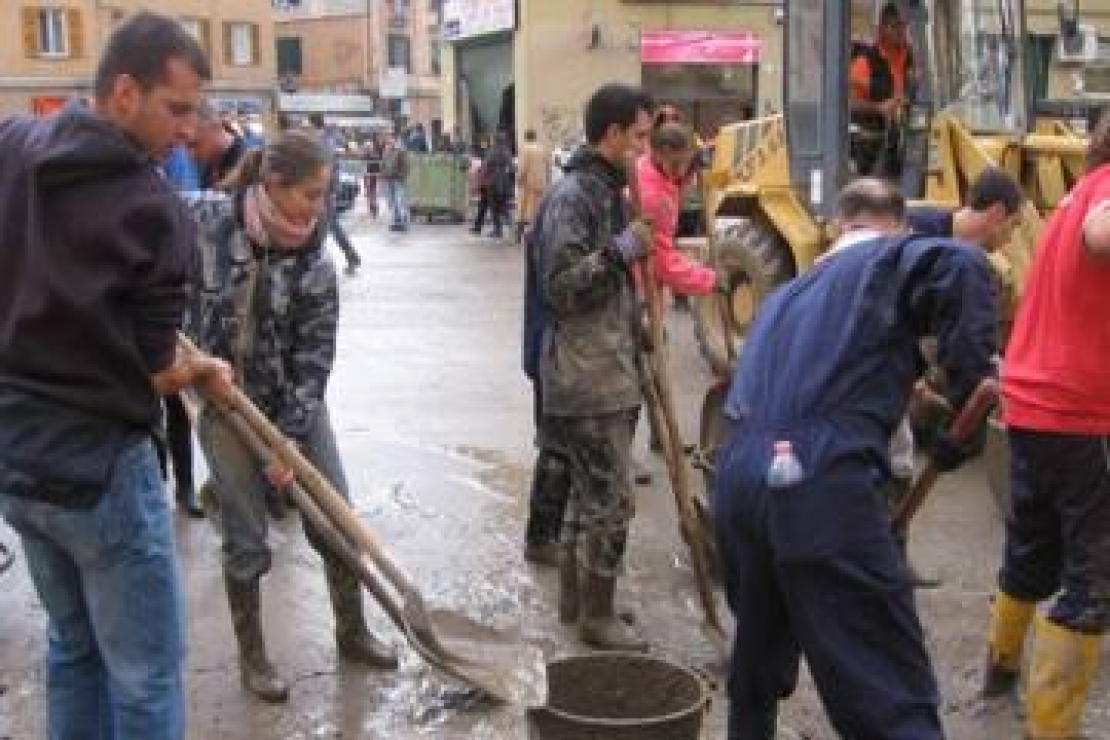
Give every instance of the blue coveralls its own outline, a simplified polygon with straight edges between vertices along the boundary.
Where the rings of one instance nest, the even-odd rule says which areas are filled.
[[[712,500],[729,601],[737,622],[730,676],[730,740],[762,740],[774,738],[778,701],[793,693],[800,654],[805,656],[831,721],[841,736],[853,740],[932,740],[944,737],[937,711],[938,693],[903,559],[891,534],[887,510],[875,489],[888,477],[888,439],[906,410],[913,385],[923,368],[917,342],[922,335],[937,335],[940,365],[948,372],[953,402],[960,405],[991,368],[996,326],[993,279],[981,251],[947,239],[912,236],[868,240],[844,249],[778,291],[764,304],[745,342],[726,405],[729,428],[718,462],[718,484]],[[806,475],[796,486],[771,489],[764,483],[776,440],[790,441]]]

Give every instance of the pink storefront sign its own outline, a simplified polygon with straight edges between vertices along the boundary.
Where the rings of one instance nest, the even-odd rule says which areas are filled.
[[[732,33],[687,31],[644,32],[641,38],[641,61],[646,64],[756,64],[760,61],[761,41],[759,37],[750,33],[736,32]]]

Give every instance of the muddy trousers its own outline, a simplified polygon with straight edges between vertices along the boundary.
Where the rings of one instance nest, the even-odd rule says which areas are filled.
[[[586,571],[595,575],[611,578],[618,576],[622,566],[626,547],[629,524],[634,513],[634,502],[630,479],[631,449],[637,409],[592,417],[548,417],[544,424],[544,443],[567,463],[570,497],[563,535],[566,541],[577,548],[577,563]]]
[[[1023,602],[1038,602],[1058,594],[1047,616],[1050,621],[1068,629],[1090,634],[1105,633],[1110,626],[1110,439],[1103,437],[1037,432],[1011,428],[1009,435],[1012,458],[1011,482],[1012,512],[1008,519],[1005,558],[999,585],[1003,592]]]
[[[720,450],[714,517],[728,600],[736,622],[733,653],[728,680],[730,740],[774,740],[779,702],[795,690],[800,657],[804,654],[829,718],[841,737],[856,740],[940,740],[944,737],[938,714],[939,695],[901,555],[890,533],[886,513],[872,490],[850,488],[815,473],[812,485],[776,490],[759,486],[767,465],[767,454],[748,455],[731,441]],[[850,509],[856,528],[850,533],[837,532],[823,545],[795,540],[810,533],[815,543],[828,535],[813,522],[842,523],[827,507]]]

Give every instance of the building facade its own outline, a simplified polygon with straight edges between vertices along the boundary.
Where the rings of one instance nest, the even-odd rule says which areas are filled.
[[[332,93],[365,96],[372,101],[377,116],[424,124],[430,131],[439,131],[441,124],[439,65],[440,33],[439,2],[426,0],[279,0],[275,5],[275,17],[278,70],[284,92],[298,94]]]
[[[781,10],[775,3],[747,3],[730,0],[558,0],[448,0],[444,12],[444,110],[447,123],[469,141],[480,140],[499,128],[513,128],[518,135],[530,127],[550,146],[565,146],[581,137],[581,105],[591,92],[606,81],[643,85],[657,100],[678,105],[702,135],[709,135],[720,125],[781,107]]]
[[[741,0],[444,0],[443,103],[445,127],[457,130],[466,141],[481,141],[501,127],[519,134],[531,127],[552,147],[580,139],[582,103],[595,88],[608,81],[642,85],[660,101],[678,104],[703,136],[710,136],[718,124],[782,109],[783,3]],[[1060,55],[1058,2],[1054,0],[1025,0],[1028,36],[1023,51],[1036,72],[1029,93],[1045,99],[1065,99],[1102,94],[1101,88],[1110,86],[1110,2],[1080,2],[1078,22],[1103,39],[1098,59],[1094,61]],[[861,12],[855,34],[872,34],[873,13]],[[963,3],[964,12],[986,13],[998,4]],[[877,11],[880,1],[853,3]]]
[[[274,108],[276,73],[271,0],[187,0],[134,2],[129,0],[59,0],[38,3],[28,0],[0,0],[0,115],[23,112],[48,113],[62,105],[67,98],[90,94],[99,53],[114,27],[133,12],[146,9],[176,17],[202,42],[212,62],[214,78],[209,88],[213,99],[221,107],[266,115]]]

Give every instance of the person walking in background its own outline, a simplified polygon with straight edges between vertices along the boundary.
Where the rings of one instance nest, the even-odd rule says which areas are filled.
[[[486,214],[490,213],[493,223],[493,230],[490,235],[494,239],[503,238],[503,223],[508,217],[508,202],[513,190],[513,157],[509,147],[507,134],[499,130],[495,136],[494,141],[483,159],[481,177],[481,197],[474,225],[470,231],[475,234],[480,234],[484,225]]]
[[[185,623],[173,530],[151,438],[160,417],[160,397],[199,383],[219,399],[233,392],[230,367],[213,357],[177,353],[177,331],[186,308],[196,265],[195,230],[182,203],[156,164],[193,137],[203,80],[211,79],[210,65],[197,41],[175,19],[139,11],[117,26],[105,44],[94,77],[95,108],[77,100],[47,119],[17,116],[0,123],[0,245],[0,442],[0,512],[21,538],[27,567],[50,623],[46,665],[48,736],[53,740],[182,740],[186,734],[184,679]]]
[[[333,365],[339,305],[334,265],[323,248],[326,225],[322,221],[331,175],[332,157],[310,133],[286,132],[273,139],[264,150],[252,150],[238,170],[230,194],[205,194],[189,203],[199,228],[203,282],[194,330],[200,346],[231,362],[245,393],[345,497],[347,483],[324,398]],[[271,487],[283,492],[293,473],[278,462],[265,466],[210,409],[204,409],[198,422],[198,435],[212,471],[212,491],[219,504],[223,544],[224,581],[239,651],[241,679],[245,688],[267,702],[285,702],[289,688],[269,660],[260,624],[260,579],[271,567],[264,494]],[[335,641],[340,656],[374,667],[393,668],[397,656],[366,629],[359,578],[321,540],[306,521],[306,537],[322,556],[335,620]]]
[[[361,259],[350,240],[339,218],[339,214],[335,204],[335,194],[338,187],[338,168],[332,168],[332,179],[330,183],[327,197],[325,201],[326,221],[329,233],[342,251],[347,262],[347,274],[354,274],[361,264]],[[343,143],[333,130],[326,127],[323,116],[317,113],[309,115],[309,123],[319,136],[321,143],[333,158],[343,147]]]
[[[550,182],[549,153],[546,147],[539,143],[534,129],[527,129],[524,134],[524,143],[519,153],[517,175],[517,212],[516,241],[520,244],[526,231],[535,218],[538,204]]]
[[[365,170],[363,186],[369,213],[377,220],[378,214],[378,203],[379,199],[378,192],[382,164],[383,148],[379,134],[373,133],[362,149],[362,155],[365,162]]]
[[[384,134],[384,144],[381,167],[381,177],[392,216],[391,231],[398,232],[405,232],[409,229],[410,217],[407,189],[407,181],[409,173],[409,155],[405,148],[401,146],[392,132]]]

